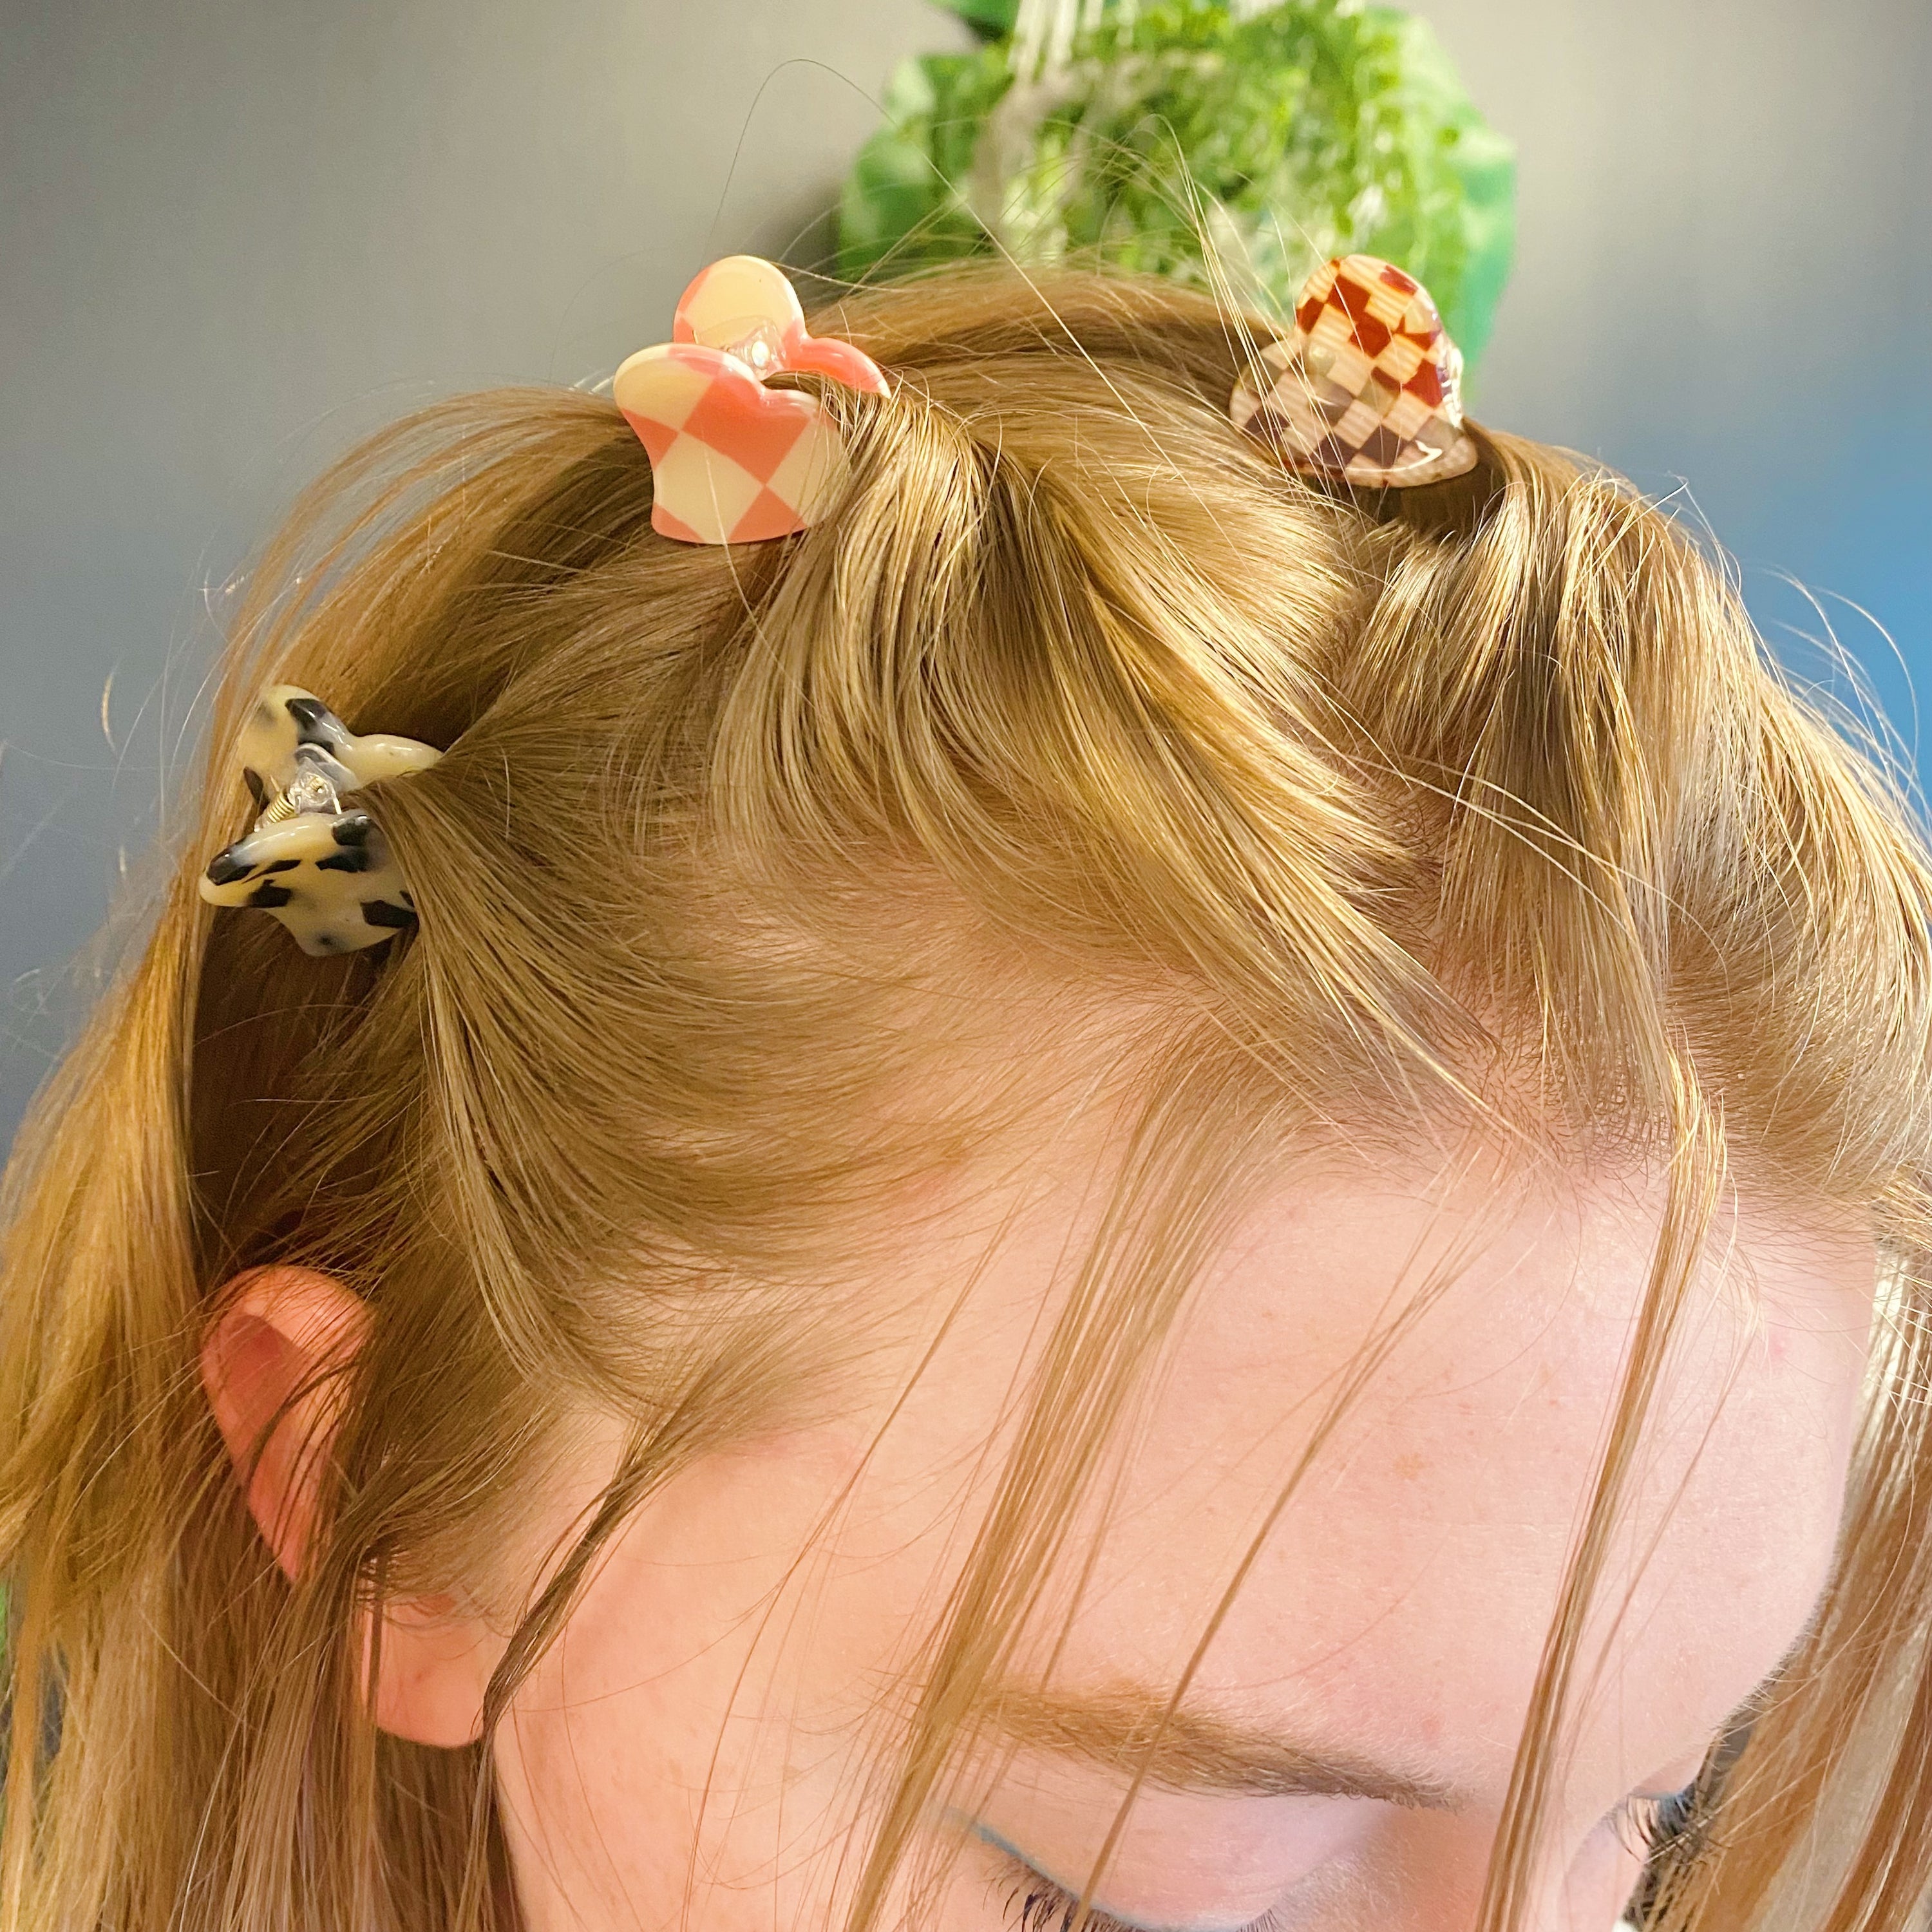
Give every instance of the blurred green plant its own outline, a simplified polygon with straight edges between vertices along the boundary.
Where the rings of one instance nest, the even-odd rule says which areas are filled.
[[[1393,260],[1426,284],[1466,358],[1480,352],[1510,268],[1514,242],[1514,150],[1478,114],[1426,23],[1391,8],[1339,0],[940,0],[982,36],[976,52],[926,55],[902,63],[887,84],[885,124],[859,154],[841,200],[840,269],[849,278],[907,272],[939,261],[1001,251],[1024,264],[1086,261],[1160,273],[1198,286],[1225,283],[1236,298],[1282,317],[1307,274],[1329,256],[1359,250]]]

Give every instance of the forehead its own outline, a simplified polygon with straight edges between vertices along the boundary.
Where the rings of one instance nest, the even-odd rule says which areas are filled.
[[[1281,1189],[1258,1205],[1207,1272],[1145,1394],[1060,1669],[1070,1678],[1175,1682],[1238,1568],[1250,1565],[1194,1681],[1204,1694],[1356,1748],[1378,1745],[1406,1762],[1426,1743],[1442,1774],[1474,1790],[1505,1781],[1569,1556],[1616,1402],[1665,1203],[1660,1185],[1553,1185],[1489,1169],[1407,1180],[1334,1171]],[[1733,1210],[1713,1232],[1660,1382],[1585,1655],[1596,1730],[1616,1737],[1618,1766],[1603,1768],[1612,1800],[1719,1725],[1792,1642],[1826,1576],[1836,1528],[1874,1276],[1870,1241],[1841,1227],[1752,1220]],[[970,1370],[950,1399],[974,1400]]]

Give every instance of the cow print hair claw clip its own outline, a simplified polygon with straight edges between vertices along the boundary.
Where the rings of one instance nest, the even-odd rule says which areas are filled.
[[[379,734],[357,736],[315,696],[296,686],[278,686],[263,694],[242,731],[236,757],[259,813],[252,830],[212,858],[198,884],[201,898],[214,905],[266,910],[282,922],[306,953],[325,957],[381,944],[417,921],[413,902],[378,827],[367,812],[344,809],[342,799],[370,784],[422,771],[442,756],[435,748],[406,738]]]

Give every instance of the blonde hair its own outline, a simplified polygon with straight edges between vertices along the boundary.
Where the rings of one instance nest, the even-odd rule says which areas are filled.
[[[1063,1002],[1115,1000],[1143,1098],[1124,1204],[1064,1312],[1001,1487],[915,1685],[896,1784],[852,1909],[875,1922],[916,1816],[1026,1618],[1130,1393],[1262,1147],[1395,1119],[1398,1139],[1459,1118],[1667,1165],[1672,1191],[1643,1322],[1520,1756],[1483,1918],[1492,1932],[1518,1914],[1588,1607],[1672,1324],[1727,1168],[1871,1215],[1892,1260],[1886,1324],[1835,1574],[1818,1618],[1726,1778],[1703,1856],[1664,1884],[1657,1920],[1767,1932],[1802,1907],[1827,1932],[1904,1927],[1932,1868],[1926,1205],[1932,870],[1888,788],[1770,668],[1732,592],[1681,528],[1612,478],[1526,442],[1490,439],[1497,496],[1478,529],[1381,522],[1292,479],[1226,421],[1243,330],[1210,300],[1137,280],[957,272],[854,298],[820,326],[867,348],[896,385],[885,403],[827,393],[848,422],[855,476],[835,515],[795,542],[724,551],[653,538],[646,458],[610,403],[580,392],[508,392],[436,407],[374,440],[312,490],[256,569],[215,706],[209,785],[150,938],[39,1107],[11,1168],[0,1350],[0,1558],[13,1590],[2,1926],[505,1932],[515,1923],[484,1745],[436,1752],[376,1732],[351,1653],[354,1606],[369,1592],[466,1574],[568,1401],[589,1392],[638,1418],[616,1483],[518,1630],[489,1707],[499,1712],[626,1510],[685,1462],[807,1398],[838,1317],[807,1294],[802,1262],[888,1189],[958,1157],[1014,1090],[933,1080],[986,1006],[954,995],[1004,960]],[[380,952],[310,961],[269,920],[207,910],[193,875],[246,809],[224,762],[244,706],[271,676],[310,686],[352,722],[449,746],[434,770],[368,795],[416,892],[421,931]],[[284,1258],[328,1268],[368,1297],[376,1318],[349,1386],[329,1511],[298,1587],[254,1532],[199,1390],[194,1363],[217,1288],[239,1268]]]

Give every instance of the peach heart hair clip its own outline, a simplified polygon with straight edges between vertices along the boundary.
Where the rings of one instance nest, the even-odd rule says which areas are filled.
[[[848,454],[838,423],[817,398],[800,389],[766,387],[768,378],[784,373],[815,373],[862,393],[884,397],[890,388],[878,366],[852,344],[808,334],[802,309],[790,280],[769,261],[737,255],[712,263],[688,286],[676,308],[671,341],[639,351],[620,365],[613,381],[613,398],[649,453],[653,475],[652,527],[662,535],[686,543],[721,544],[782,538],[807,527],[837,496],[848,472]]]

